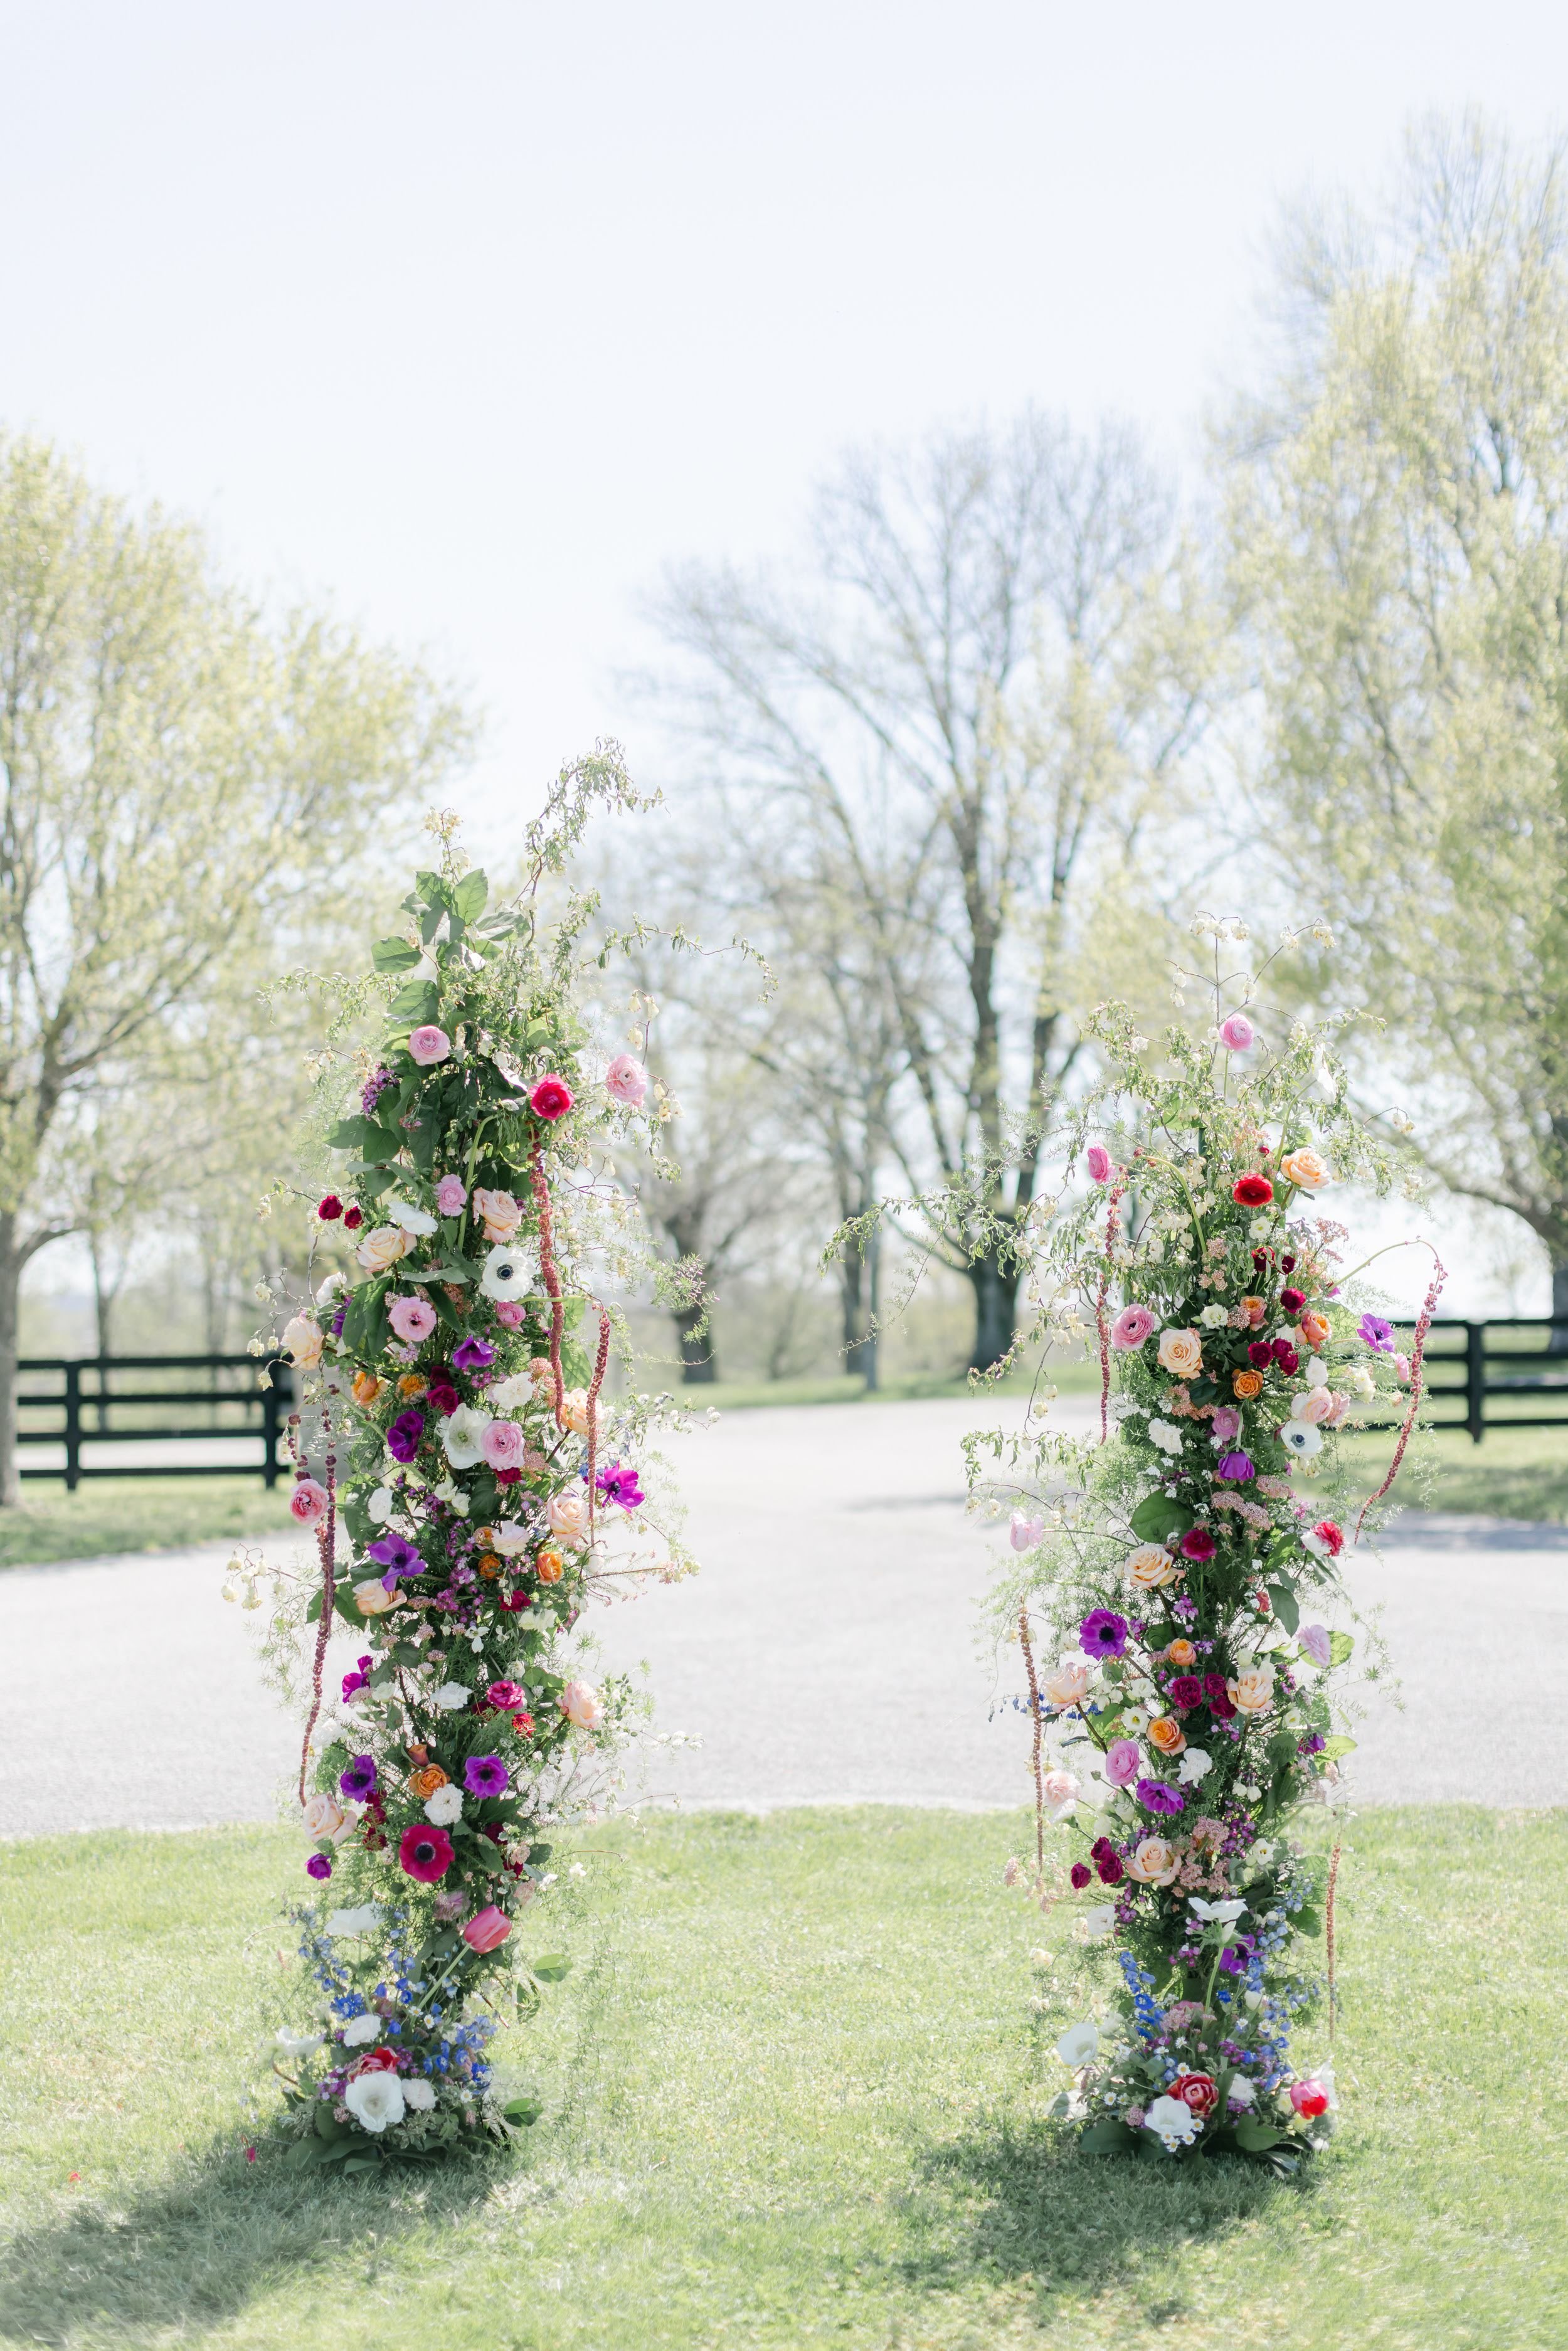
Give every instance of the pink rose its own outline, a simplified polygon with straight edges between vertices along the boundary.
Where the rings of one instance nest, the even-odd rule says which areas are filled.
[[[410,1344],[419,1344],[435,1330],[437,1319],[434,1310],[428,1302],[416,1297],[399,1295],[388,1306],[388,1321],[398,1338]]]
[[[494,1951],[511,1933],[511,1923],[494,1904],[486,1907],[460,1928],[463,1938],[474,1951],[481,1954]]]
[[[606,1071],[604,1083],[607,1092],[615,1102],[632,1109],[640,1108],[645,1097],[648,1082],[646,1073],[639,1063],[629,1054],[622,1054],[612,1061]]]
[[[493,1303],[493,1312],[497,1322],[507,1329],[516,1330],[521,1327],[525,1320],[525,1307],[520,1301],[500,1301]]]
[[[454,1174],[442,1176],[437,1186],[435,1196],[437,1210],[442,1217],[448,1217],[461,1214],[466,1203],[467,1194],[461,1178]]]
[[[1222,1042],[1231,1050],[1245,1050],[1254,1042],[1254,1032],[1251,1023],[1242,1015],[1239,1013],[1230,1016],[1220,1025],[1219,1035]]]
[[[329,1496],[325,1489],[314,1479],[307,1478],[297,1481],[289,1499],[290,1511],[295,1520],[303,1526],[315,1526],[324,1514],[329,1505]]]
[[[522,1220],[522,1210],[515,1197],[507,1192],[479,1187],[474,1191],[472,1206],[474,1216],[483,1221],[486,1239],[494,1245],[511,1239]]]
[[[426,1025],[416,1029],[410,1034],[407,1050],[419,1066],[431,1066],[444,1061],[452,1051],[450,1039],[438,1026]]]
[[[1122,1788],[1130,1785],[1140,1775],[1141,1757],[1137,1742],[1128,1738],[1114,1741],[1105,1754],[1105,1776],[1114,1787]]]
[[[1103,1184],[1109,1180],[1113,1170],[1113,1164],[1109,1153],[1101,1144],[1091,1144],[1086,1152],[1089,1175],[1095,1183]]]
[[[1156,1327],[1155,1318],[1145,1306],[1135,1304],[1125,1307],[1117,1317],[1111,1332],[1111,1345],[1121,1351],[1132,1351],[1141,1347]]]
[[[1055,1769],[1043,1774],[1042,1790],[1046,1802],[1053,1807],[1064,1807],[1072,1803],[1081,1792],[1081,1783],[1075,1774],[1064,1770]]]
[[[1211,1435],[1220,1446],[1229,1445],[1241,1432],[1241,1415],[1234,1405],[1220,1405],[1214,1410],[1210,1423]]]
[[[494,1420],[487,1425],[482,1437],[482,1449],[485,1459],[492,1468],[499,1470],[520,1468],[524,1450],[524,1436],[520,1426],[512,1421]]]

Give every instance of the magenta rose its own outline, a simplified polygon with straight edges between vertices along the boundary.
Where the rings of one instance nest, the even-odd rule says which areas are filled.
[[[535,1087],[529,1097],[530,1106],[537,1117],[547,1123],[553,1123],[567,1114],[573,1106],[573,1097],[564,1080],[553,1074],[545,1076]]]
[[[1134,1304],[1124,1307],[1116,1318],[1111,1331],[1111,1344],[1118,1350],[1127,1352],[1140,1348],[1156,1328],[1155,1317],[1144,1305]]]
[[[431,1024],[416,1028],[409,1036],[408,1050],[412,1059],[421,1066],[434,1066],[448,1058],[451,1051],[451,1039],[437,1026]]]
[[[1141,1756],[1137,1742],[1127,1738],[1114,1741],[1105,1754],[1105,1776],[1114,1787],[1123,1788],[1130,1785],[1137,1778],[1141,1766]]]

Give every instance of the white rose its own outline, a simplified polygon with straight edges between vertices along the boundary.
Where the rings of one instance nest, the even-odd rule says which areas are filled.
[[[488,1398],[506,1411],[513,1411],[533,1403],[535,1393],[534,1384],[528,1372],[516,1373],[501,1382],[492,1384],[486,1392]]]
[[[372,2012],[366,2012],[350,2020],[344,2026],[342,2037],[345,2045],[355,2047],[367,2046],[380,2041],[382,2022],[380,2016]]]
[[[344,2088],[343,2102],[365,2130],[376,2134],[404,2120],[405,2099],[402,2086],[397,2075],[382,2069],[360,2075]]]
[[[423,1805],[425,1816],[433,1824],[444,1827],[452,1826],[461,1817],[463,1809],[463,1792],[454,1783],[449,1782],[438,1788]]]
[[[448,1682],[436,1688],[431,1695],[433,1704],[449,1711],[458,1711],[466,1707],[472,1693],[470,1688],[455,1682]]]
[[[410,2111],[423,2112],[432,2110],[436,2103],[434,2085],[425,2077],[417,2075],[402,2080],[402,2089],[405,2105]]]
[[[442,1441],[448,1459],[455,1469],[475,1467],[483,1458],[483,1436],[491,1424],[491,1416],[468,1405],[460,1405],[455,1412],[441,1424]]]
[[[1068,2027],[1057,2041],[1057,2053],[1062,2063],[1071,2068],[1076,2069],[1091,2062],[1098,2053],[1100,2038],[1097,2027],[1092,2021],[1085,2021]]]

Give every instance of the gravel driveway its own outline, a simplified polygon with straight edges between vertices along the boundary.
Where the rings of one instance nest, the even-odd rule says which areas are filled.
[[[1001,1681],[976,1642],[975,1614],[1000,1536],[965,1518],[959,1437],[979,1416],[966,1400],[746,1411],[679,1440],[677,1450],[701,1576],[594,1616],[593,1628],[610,1663],[649,1661],[663,1729],[695,1735],[702,1745],[653,1750],[642,1784],[653,1799],[752,1807],[819,1801],[883,1801],[992,1807],[1028,1800],[1027,1723],[1009,1705],[1017,1667]],[[256,1620],[219,1598],[226,1545],[14,1571],[0,1575],[0,1650],[6,1687],[7,1767],[0,1782],[0,1834],[126,1825],[164,1828],[270,1816],[298,1752],[298,1729],[266,1695],[247,1635]],[[1413,1517],[1350,1573],[1363,1608],[1377,1605],[1403,1685],[1404,1711],[1381,1696],[1363,1728],[1354,1784],[1360,1801],[1543,1804],[1568,1802],[1560,1694],[1568,1665],[1568,1529]],[[1088,1403],[1067,1399],[1061,1416],[1088,1423]]]

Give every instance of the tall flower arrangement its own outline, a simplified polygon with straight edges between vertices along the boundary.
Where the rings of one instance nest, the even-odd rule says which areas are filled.
[[[1352,1303],[1344,1228],[1324,1211],[1325,1194],[1352,1176],[1385,1191],[1396,1171],[1350,1113],[1343,1077],[1319,1036],[1298,1025],[1276,1051],[1220,996],[1207,1039],[1172,1029],[1158,1070],[1122,1007],[1103,1008],[1092,1025],[1113,1077],[1109,1094],[1086,1109],[1072,1136],[1076,1180],[1031,1265],[1039,1333],[1088,1343],[1102,1364],[1101,1442],[1079,1447],[1030,1426],[1022,1440],[971,1439],[971,1468],[993,1496],[1012,1484],[1015,1565],[999,1597],[1027,1669],[1038,1821],[1034,1869],[1010,1865],[1048,1907],[1062,1895],[1083,1904],[1079,1936],[1102,1949],[1109,1971],[1103,2011],[1069,2027],[1057,2050],[1075,2078],[1056,2105],[1093,2152],[1147,2147],[1175,2159],[1228,2146],[1288,2167],[1321,2140],[1336,2099],[1321,2003],[1323,1933],[1332,1970],[1332,1876],[1291,1833],[1301,1807],[1330,1793],[1350,1749],[1335,1686],[1354,1648],[1344,1570],[1367,1510],[1351,1519],[1337,1441],[1373,1407],[1408,1436],[1419,1402],[1422,1351],[1440,1268],[1406,1360],[1387,1321]],[[1061,1824],[1071,1858],[1051,1881],[1047,1821]]]
[[[612,1319],[592,1293],[632,1252],[627,1205],[596,1169],[659,1111],[635,1058],[595,1056],[576,998],[574,941],[591,907],[579,901],[549,929],[536,898],[600,779],[591,774],[536,835],[532,889],[492,911],[486,878],[450,850],[403,901],[403,927],[373,947],[374,977],[350,995],[350,1017],[378,1005],[385,1024],[347,1082],[342,1056],[329,1050],[322,1077],[333,1175],[315,1210],[319,1235],[349,1259],[281,1333],[303,1384],[292,1512],[317,1539],[319,1573],[284,1591],[274,1646],[286,1651],[306,1635],[311,1689],[298,1792],[306,1897],[294,1906],[311,2020],[277,2037],[298,2162],[435,2155],[474,2134],[532,2119],[530,2103],[502,2098],[493,2084],[490,2043],[498,2024],[567,1963],[524,1951],[534,1905],[549,1888],[553,1833],[599,1788],[635,1711],[625,1680],[588,1681],[564,1645],[590,1595],[648,1570],[643,1447],[657,1407],[643,1398],[605,1407]],[[334,1623],[352,1629],[358,1654],[337,1690],[327,1685],[327,1640]],[[652,1556],[665,1578],[685,1564],[663,1538]]]

